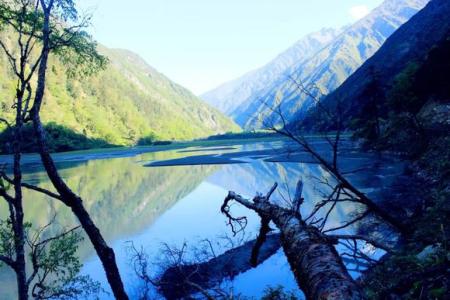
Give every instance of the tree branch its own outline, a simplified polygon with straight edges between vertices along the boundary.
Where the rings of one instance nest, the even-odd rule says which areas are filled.
[[[60,195],[50,191],[46,189],[22,182],[21,185],[23,187],[34,191],[39,192],[46,195],[50,197],[61,201],[64,202],[64,200]],[[14,181],[10,178],[3,172],[0,172],[0,177],[4,179],[6,181],[11,184],[14,184]]]
[[[387,252],[392,253],[393,251],[393,247],[388,246],[388,245],[376,240],[372,238],[361,235],[328,235],[326,236],[335,239],[354,240],[361,240],[366,242],[372,245],[377,248],[381,249]]]
[[[4,263],[10,267],[15,270],[16,268],[16,266],[15,261],[10,258],[6,256],[0,255],[0,261]]]
[[[251,257],[250,262],[252,266],[253,267],[259,266],[258,265],[258,260],[259,252],[267,237],[267,234],[272,230],[269,225],[270,221],[270,219],[261,215],[260,214],[261,220],[261,225],[258,236],[252,249]]]

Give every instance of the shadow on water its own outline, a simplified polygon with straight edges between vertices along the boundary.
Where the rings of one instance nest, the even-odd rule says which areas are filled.
[[[144,158],[140,155],[130,158],[95,160],[81,162],[65,163],[64,168],[60,168],[61,174],[71,188],[84,199],[84,204],[87,209],[107,240],[112,241],[132,235],[149,226],[162,214],[178,201],[187,195],[209,175],[218,169],[214,166],[200,166],[189,168],[184,167],[149,169],[143,168],[139,162]],[[26,219],[37,227],[45,226],[56,213],[56,223],[64,227],[71,227],[77,224],[71,211],[62,204],[43,195],[24,189],[25,209]],[[24,181],[46,188],[52,189],[45,172],[39,167],[24,168],[29,172],[24,174]],[[8,299],[13,292],[7,292],[8,288],[15,289],[14,275],[4,268],[0,275],[1,288],[0,299]],[[93,250],[86,238],[79,248],[79,256],[84,260],[94,255]],[[7,210],[2,200],[0,204],[0,217],[5,218]],[[161,159],[166,156],[162,153],[145,155]]]
[[[118,153],[118,158],[83,160],[75,153],[61,154],[58,160],[61,174],[72,189],[83,197],[85,206],[105,237],[114,248],[125,283],[131,288],[135,280],[129,265],[124,243],[131,240],[138,246],[143,246],[155,257],[161,248],[161,242],[173,243],[179,245],[186,241],[192,243],[204,238],[212,239],[229,232],[224,217],[219,213],[220,205],[228,190],[233,190],[248,197],[253,197],[256,192],[266,193],[275,181],[281,185],[272,199],[283,205],[292,195],[297,182],[300,178],[304,181],[305,212],[311,211],[315,204],[322,199],[321,193],[327,193],[327,188],[316,179],[330,179],[328,174],[317,163],[305,163],[291,158],[281,157],[280,149],[287,149],[292,146],[281,142],[219,148],[195,148],[190,151],[165,151],[149,153],[131,153],[129,157]],[[266,284],[279,283],[296,290],[296,286],[283,253],[279,252],[255,270],[251,270],[237,277],[235,283],[236,290],[250,296],[259,297]],[[380,158],[347,151],[341,163],[349,170],[360,169],[364,171],[352,175],[352,179],[362,188],[369,192],[389,181],[401,168],[393,164],[380,163]],[[45,225],[57,213],[57,223],[68,228],[77,224],[68,208],[42,195],[25,190],[25,210],[27,219],[37,227]],[[238,157],[246,160],[246,164],[168,166],[148,168],[143,166],[152,161],[163,161],[197,155],[200,149],[204,155],[216,155],[223,154],[227,157]],[[80,247],[79,255],[85,263],[83,273],[91,275],[108,288],[99,262],[89,243],[86,239]],[[25,167],[24,180],[43,187],[50,188],[46,175],[38,165],[32,164]],[[0,298],[8,299],[14,292],[15,283],[14,276],[4,268],[0,273],[1,287]],[[330,217],[329,226],[337,226],[359,207],[347,204],[338,207]],[[248,238],[254,238],[258,228],[258,218],[247,210],[236,207],[234,213],[249,216]],[[5,216],[4,203],[0,203],[1,218]],[[266,161],[277,156],[278,162]],[[240,152],[247,152],[244,157]]]

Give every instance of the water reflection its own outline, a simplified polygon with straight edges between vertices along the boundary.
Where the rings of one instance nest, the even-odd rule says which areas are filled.
[[[192,243],[204,238],[215,239],[220,235],[230,232],[219,210],[222,200],[230,189],[252,198],[256,192],[266,192],[276,181],[281,185],[272,199],[283,205],[293,195],[296,184],[300,178],[305,182],[303,195],[305,199],[303,209],[305,214],[311,211],[316,203],[322,199],[321,193],[327,193],[327,187],[316,180],[332,179],[317,163],[284,162],[287,158],[277,157],[281,162],[264,161],[281,153],[278,149],[289,149],[292,145],[280,142],[222,148],[197,148],[180,151],[176,150],[150,153],[139,153],[134,156],[91,160],[83,161],[83,154],[67,154],[66,158],[62,156],[57,160],[62,174],[70,187],[84,199],[84,204],[94,220],[116,252],[119,266],[126,285],[131,292],[135,278],[129,266],[125,244],[128,240],[145,247],[151,256],[157,257],[162,243],[180,244],[186,241]],[[282,251],[257,268],[239,276],[234,283],[237,291],[249,296],[259,296],[267,284],[281,284],[290,289],[296,286]],[[373,191],[375,184],[382,185],[392,177],[393,164],[380,163],[380,159],[369,155],[363,155],[347,151],[341,165],[349,170],[364,167],[365,171],[351,176],[352,180],[367,191]],[[70,211],[61,204],[42,195],[25,191],[27,219],[37,226],[44,226],[55,213],[60,225],[69,227],[77,224]],[[142,166],[150,161],[164,160],[199,155],[200,149],[201,155],[250,151],[245,164],[182,166],[147,168]],[[80,256],[85,263],[83,272],[92,276],[107,286],[100,263],[86,240],[80,248]],[[50,184],[40,167],[35,163],[26,166],[25,180],[49,189]],[[3,268],[0,277],[1,286],[0,299],[12,298],[15,282],[12,273]],[[340,205],[330,216],[329,226],[337,226],[359,207],[347,204]],[[250,216],[247,234],[255,238],[258,226],[258,218],[246,209],[236,206],[232,213]],[[269,153],[259,152],[256,156],[252,151],[270,149]],[[5,214],[4,203],[0,203],[2,218]]]
[[[140,161],[151,157],[155,159],[167,158],[170,154],[156,153],[141,155],[131,158],[108,159],[83,162],[75,162],[70,165],[66,162],[61,174],[72,189],[84,198],[84,204],[107,241],[113,241],[135,234],[151,225],[157,218],[181,199],[190,193],[209,175],[218,169],[214,166],[178,167],[169,168],[147,169],[142,167]],[[26,220],[32,222],[36,228],[44,226],[56,215],[56,224],[63,227],[72,227],[78,225],[71,211],[62,204],[43,195],[28,190],[24,190]],[[15,284],[14,274],[5,267],[0,272],[0,299],[9,299],[14,298]],[[39,170],[34,166],[25,166],[26,173],[24,177],[25,181],[50,189],[51,185],[48,181],[44,172]],[[95,254],[87,238],[80,246],[79,254],[82,260],[88,259]],[[7,210],[5,204],[1,200],[0,205],[0,213],[2,218],[6,217]]]

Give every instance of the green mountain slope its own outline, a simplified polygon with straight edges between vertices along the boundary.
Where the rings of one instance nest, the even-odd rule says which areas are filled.
[[[230,131],[236,131],[240,128],[218,111],[210,107],[186,89],[173,82],[150,66],[139,56],[127,50],[109,49],[100,46],[99,50],[111,60],[107,68],[94,76],[86,78],[67,78],[64,67],[57,59],[52,58],[48,72],[48,82],[42,115],[44,122],[54,122],[90,138],[102,139],[111,144],[126,145],[135,144],[139,139],[150,136],[154,136],[159,140],[188,139],[197,138]],[[14,88],[13,76],[9,73],[5,57],[0,55],[0,113],[2,117],[12,118],[11,98]]]

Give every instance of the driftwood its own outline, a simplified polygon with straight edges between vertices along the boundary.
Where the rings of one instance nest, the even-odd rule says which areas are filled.
[[[269,234],[258,251],[257,263],[252,255],[252,250],[257,242],[254,240],[247,242],[241,246],[231,249],[216,257],[206,262],[197,264],[188,264],[176,265],[169,268],[162,274],[157,284],[162,295],[168,299],[179,299],[195,293],[215,287],[225,279],[231,279],[239,274],[249,270],[255,266],[265,261],[277,252],[281,247],[279,234]]]
[[[270,197],[276,188],[276,183],[266,196],[257,196],[251,201],[233,192],[229,192],[220,210],[229,218],[230,223],[237,223],[241,227],[243,218],[235,218],[230,215],[229,202],[235,201],[259,214],[262,219],[262,225],[268,220],[272,221],[280,231],[282,246],[296,280],[307,299],[338,299],[347,300],[364,298],[359,287],[350,276],[334,246],[336,239],[328,237],[317,228],[306,223],[302,218],[298,209],[302,202],[301,193],[302,184],[298,183],[295,202],[295,210],[282,208],[269,202]]]
[[[292,209],[287,209],[270,203],[269,199],[277,187],[276,183],[265,196],[259,195],[252,200],[248,200],[233,192],[229,192],[220,210],[227,216],[235,234],[246,226],[246,217],[233,217],[230,212],[229,205],[231,201],[235,201],[257,213],[261,219],[261,227],[257,239],[250,241],[239,247],[230,250],[206,262],[195,264],[181,264],[170,267],[161,276],[157,284],[161,293],[168,299],[179,299],[195,293],[207,293],[208,290],[218,286],[226,278],[231,278],[256,266],[270,257],[282,247],[298,284],[304,293],[307,299],[360,299],[364,298],[359,286],[350,276],[344,264],[345,259],[341,258],[335,248],[339,237],[328,236],[312,225],[308,225],[301,217],[300,208],[303,202],[302,194],[303,182],[298,182]],[[281,233],[268,234],[271,230],[269,226],[270,222],[274,223]]]

